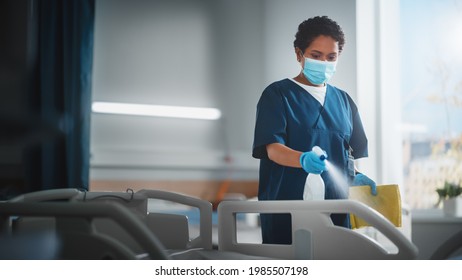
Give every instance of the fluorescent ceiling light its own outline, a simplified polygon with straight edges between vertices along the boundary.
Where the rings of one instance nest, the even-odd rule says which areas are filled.
[[[117,114],[129,115],[148,116],[160,117],[183,118],[193,119],[216,120],[221,117],[221,111],[215,108],[186,107],[176,106],[151,105],[141,104],[116,103],[106,102],[93,102],[92,107],[92,111],[96,113]]]

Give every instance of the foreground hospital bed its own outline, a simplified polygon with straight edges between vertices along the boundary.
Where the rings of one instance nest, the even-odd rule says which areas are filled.
[[[10,203],[0,203],[0,217],[1,225],[0,229],[1,259],[167,259],[163,246],[140,219],[128,209],[118,204],[110,203],[86,203],[52,202],[20,202]],[[127,231],[143,250],[143,254],[138,254],[125,244],[109,236],[98,234],[92,227],[94,221],[99,218],[110,219]]]
[[[240,252],[246,254],[252,254],[281,259],[416,259],[418,251],[417,247],[401,232],[383,216],[373,209],[359,202],[350,200],[327,200],[325,201],[245,201],[223,202],[219,205],[219,230],[218,234],[220,250]],[[273,214],[280,213],[290,214],[292,222],[292,244],[288,245],[239,243],[237,237],[236,216],[240,213],[269,213]],[[329,215],[333,213],[351,213],[363,219],[385,236],[396,246],[397,250],[390,250],[370,237],[353,230],[336,226],[332,222]]]
[[[168,250],[186,250],[194,248],[200,248],[206,250],[212,250],[211,234],[212,208],[209,202],[180,194],[154,190],[143,190],[136,192],[129,190],[125,192],[90,192],[73,189],[53,189],[21,195],[4,203],[5,207],[0,209],[0,215],[5,219],[10,218],[12,214],[3,208],[13,206],[18,207],[23,205],[38,208],[49,207],[71,207],[76,216],[82,211],[90,215],[88,206],[97,205],[122,208],[124,212],[129,212],[132,219],[143,225],[144,229],[139,229],[147,231],[162,245],[163,256],[155,256],[155,258],[168,258]],[[112,217],[103,216],[95,213],[86,230],[88,235],[111,239],[129,248],[138,259],[146,255],[146,249],[132,233],[138,229],[125,226]],[[62,218],[61,213],[50,210],[45,213],[43,212],[39,215],[32,212],[21,211],[16,214],[16,218],[9,221],[9,230],[5,230],[5,225],[3,232],[9,231],[10,235],[19,235],[30,232],[46,231],[60,234],[64,228],[60,226]],[[183,215],[149,211],[148,205],[153,199],[173,202],[198,209],[199,217],[196,237],[190,239],[187,216]],[[70,223],[66,223],[71,230],[81,230]]]
[[[60,189],[27,194],[16,198],[5,204],[16,204],[37,209],[44,206],[52,208],[54,204],[73,208],[73,211],[99,205],[120,208],[125,210],[114,210],[129,212],[130,218],[138,221],[136,227],[123,226],[112,218],[96,213],[90,218],[92,212],[86,212],[84,219],[90,219],[92,223],[86,232],[99,238],[108,239],[127,248],[131,253],[127,255],[114,255],[118,257],[172,259],[262,259],[266,258],[287,259],[414,259],[418,253],[416,247],[382,216],[372,209],[360,203],[349,201],[331,201],[315,202],[293,201],[272,201],[268,202],[250,201],[226,201],[221,203],[218,209],[218,223],[212,223],[212,207],[209,202],[179,194],[155,190],[148,190],[120,192],[87,192],[71,189]],[[239,243],[236,238],[239,219],[238,213],[288,213],[292,215],[294,242],[290,245],[248,244]],[[348,229],[333,226],[328,217],[330,213],[355,213],[374,226],[396,244],[399,252],[390,252],[371,238]],[[42,215],[35,220],[28,217],[17,219],[15,225],[15,231],[26,231],[31,228],[44,226],[56,229],[58,220],[63,217],[57,215],[44,221]],[[148,231],[152,238],[150,250],[145,249],[146,244],[141,244],[135,232],[140,230],[144,232]],[[187,206],[187,208],[165,207],[164,211],[159,211],[152,205],[161,205],[160,200]],[[0,208],[0,215],[4,217],[14,215],[7,208],[12,206]],[[212,230],[218,233],[218,243],[216,248],[212,248]],[[14,214],[20,216],[33,213],[32,209]],[[191,229],[197,232],[197,236],[190,236]],[[68,229],[73,229],[72,225],[67,222]],[[191,226],[192,219],[197,222]],[[44,203],[51,200],[60,201]],[[93,257],[100,258],[101,254]]]

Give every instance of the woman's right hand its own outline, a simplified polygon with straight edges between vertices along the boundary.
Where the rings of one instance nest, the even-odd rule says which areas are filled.
[[[303,153],[300,157],[300,163],[302,167],[307,173],[320,174],[324,171],[326,171],[327,170],[325,160],[321,159],[319,155],[312,151],[307,152]]]

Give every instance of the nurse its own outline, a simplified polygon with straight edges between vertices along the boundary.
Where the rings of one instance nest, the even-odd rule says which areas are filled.
[[[376,194],[376,183],[366,176],[356,171],[353,160],[359,158],[368,156],[367,140],[357,107],[352,99],[346,92],[327,83],[335,72],[338,58],[343,49],[345,41],[344,34],[340,26],[334,21],[325,16],[307,19],[301,23],[295,36],[294,47],[296,58],[301,67],[300,73],[295,78],[287,78],[270,84],[263,92],[257,105],[256,123],[252,155],[260,161],[258,200],[302,200],[305,181],[308,173],[321,174],[325,184],[325,199],[347,199],[349,185],[370,185],[372,194]],[[266,214],[261,217],[263,243],[288,244],[292,243],[290,214]],[[314,146],[319,146],[327,153],[329,162],[339,170],[343,180],[334,180],[323,161],[311,151]],[[349,227],[348,214],[333,214],[331,218],[334,224]]]

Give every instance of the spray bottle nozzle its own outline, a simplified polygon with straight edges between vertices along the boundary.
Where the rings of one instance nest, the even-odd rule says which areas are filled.
[[[325,151],[323,150],[318,146],[314,146],[312,149],[313,152],[320,157],[321,160],[325,160],[327,157],[327,155]]]

